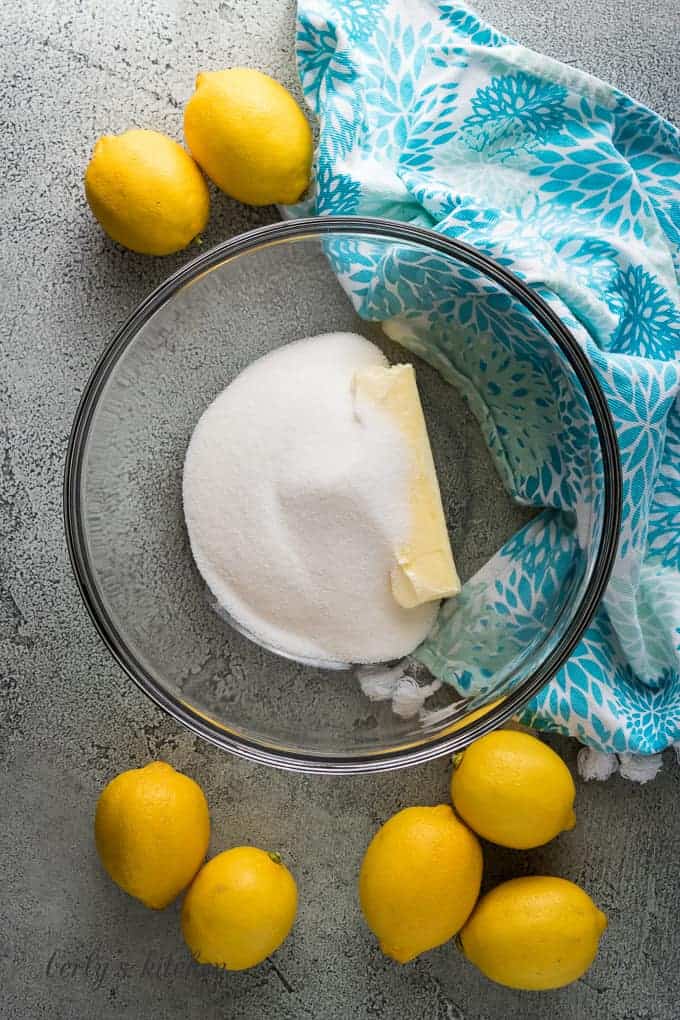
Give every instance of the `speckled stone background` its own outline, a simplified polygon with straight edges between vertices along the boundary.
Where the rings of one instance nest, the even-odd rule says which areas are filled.
[[[1,255],[0,392],[0,534],[2,541],[0,607],[0,1017],[21,1020],[103,1020],[194,1017],[240,1020],[369,1018],[419,1020],[676,1020],[680,1017],[680,853],[679,769],[670,756],[656,781],[642,788],[617,779],[605,785],[578,785],[578,828],[542,850],[522,855],[489,848],[487,882],[534,871],[562,874],[583,883],[611,919],[598,961],[581,983],[559,992],[530,996],[486,984],[449,945],[402,969],[382,958],[359,918],[354,889],[358,860],[375,827],[399,806],[446,797],[447,762],[403,773],[352,780],[311,779],[271,772],[226,757],[166,720],[124,677],[106,654],[81,606],[67,562],[61,522],[61,475],[70,422],[88,373],[121,322],[142,297],[188,256],[148,260],[117,249],[97,230],[84,203],[80,177],[96,136],[136,125],[180,134],[181,110],[198,69],[255,64],[297,90],[293,57],[294,0],[47,0],[18,0],[0,6]],[[300,881],[301,907],[295,933],[271,963],[237,976],[192,965],[179,939],[176,907],[154,915],[124,895],[101,874],[91,838],[92,810],[100,788],[114,773],[159,755],[197,777],[206,787],[214,819],[213,849],[248,841],[281,849]],[[616,83],[676,122],[680,118],[679,0],[526,0],[480,0],[481,11],[516,38]],[[207,243],[277,218],[274,209],[248,210],[220,195],[215,201]],[[576,747],[555,742],[574,770]]]

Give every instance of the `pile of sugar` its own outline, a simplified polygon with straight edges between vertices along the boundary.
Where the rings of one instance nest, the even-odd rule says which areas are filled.
[[[367,403],[355,406],[352,384],[355,371],[387,361],[376,346],[356,334],[339,333],[306,339],[285,346],[251,364],[210,405],[196,426],[186,455],[183,485],[184,509],[192,553],[199,570],[221,607],[249,634],[263,644],[293,658],[354,663],[375,663],[403,657],[415,648],[430,630],[438,609],[436,602],[406,610],[397,604],[389,587],[396,551],[409,532],[407,453],[399,429],[379,408]]]

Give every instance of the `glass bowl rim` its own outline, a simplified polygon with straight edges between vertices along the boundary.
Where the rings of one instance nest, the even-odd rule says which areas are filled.
[[[99,635],[117,663],[147,696],[190,731],[224,750],[257,763],[303,773],[346,774],[381,772],[423,763],[460,750],[511,718],[551,679],[569,657],[593,617],[609,579],[617,553],[622,502],[622,475],[615,427],[603,393],[590,362],[573,335],[547,303],[520,278],[468,244],[422,227],[375,217],[319,216],[273,223],[239,234],[196,256],[174,272],[142,300],[100,356],[81,395],[68,442],[64,471],[63,510],[68,555],[80,594]],[[453,258],[491,278],[533,314],[561,350],[582,385],[596,424],[603,464],[603,522],[599,545],[586,589],[556,647],[519,686],[485,714],[450,733],[415,745],[353,756],[327,755],[271,747],[226,731],[170,694],[136,659],[111,619],[97,589],[96,579],[88,558],[81,502],[84,454],[94,413],[102,391],[121,356],[151,316],[187,284],[226,261],[269,244],[319,237],[330,234],[361,234],[417,244]]]

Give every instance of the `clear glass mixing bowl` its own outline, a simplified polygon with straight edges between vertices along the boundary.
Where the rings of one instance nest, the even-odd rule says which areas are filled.
[[[307,772],[348,773],[393,769],[454,752],[515,714],[563,665],[592,616],[609,577],[617,542],[621,486],[616,439],[606,404],[588,362],[574,338],[544,302],[516,277],[468,246],[421,228],[375,219],[341,217],[290,221],[253,230],[199,256],[173,275],[139,306],[100,360],[85,391],[74,422],[66,463],[65,517],[68,546],[79,588],[97,629],[120,666],[159,705],[188,728],[222,748],[259,762]],[[370,700],[354,672],[319,668],[285,659],[251,642],[217,614],[192,560],[183,520],[181,489],[183,459],[192,430],[206,406],[250,361],[291,340],[332,331],[358,331],[381,345],[391,360],[414,360],[459,572],[466,582],[532,514],[511,501],[492,462],[476,420],[456,387],[442,377],[440,356],[435,350],[427,365],[386,338],[379,321],[395,315],[389,289],[402,287],[410,294],[417,315],[430,312],[429,303],[456,311],[466,294],[496,319],[522,307],[532,313],[523,342],[533,364],[549,372],[583,409],[594,440],[576,451],[583,480],[567,574],[519,642],[505,618],[493,620],[494,652],[507,644],[514,652],[492,657],[483,693],[465,693],[445,682],[414,715],[394,710],[393,702]],[[423,664],[411,669],[416,687],[432,680]]]

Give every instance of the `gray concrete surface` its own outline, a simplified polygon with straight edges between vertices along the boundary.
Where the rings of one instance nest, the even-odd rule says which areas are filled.
[[[267,771],[227,758],[166,720],[120,673],[97,639],[78,598],[67,563],[61,524],[61,473],[68,430],[82,387],[98,355],[136,302],[188,256],[148,260],[117,249],[97,230],[85,208],[80,176],[96,136],[138,124],[179,134],[181,109],[197,69],[254,63],[293,87],[293,0],[85,0],[21,0],[1,5],[0,118],[2,122],[0,393],[1,458],[0,528],[4,549],[0,596],[0,1016],[13,1020],[119,1018],[369,1018],[416,1020],[670,1020],[680,1018],[677,917],[680,906],[678,770],[670,759],[656,782],[639,788],[618,779],[604,786],[578,785],[579,827],[543,850],[524,855],[488,849],[487,880],[533,871],[563,874],[584,884],[611,919],[598,962],[583,981],[562,992],[534,995],[509,992],[486,983],[448,946],[401,970],[381,957],[359,918],[354,892],[358,859],[377,824],[399,806],[446,797],[447,762],[400,774],[353,780],[310,779]],[[247,840],[280,849],[300,880],[301,910],[294,934],[272,963],[234,976],[190,964],[178,936],[176,907],[154,915],[123,895],[101,874],[90,837],[94,802],[101,787],[115,772],[160,755],[203,782],[213,810],[215,849]],[[565,6],[557,0],[480,0],[483,12],[518,39],[609,79],[677,121],[680,113],[677,0],[574,0]],[[247,210],[221,196],[215,202],[207,243],[275,218],[274,210]],[[557,743],[573,769],[575,746]]]

